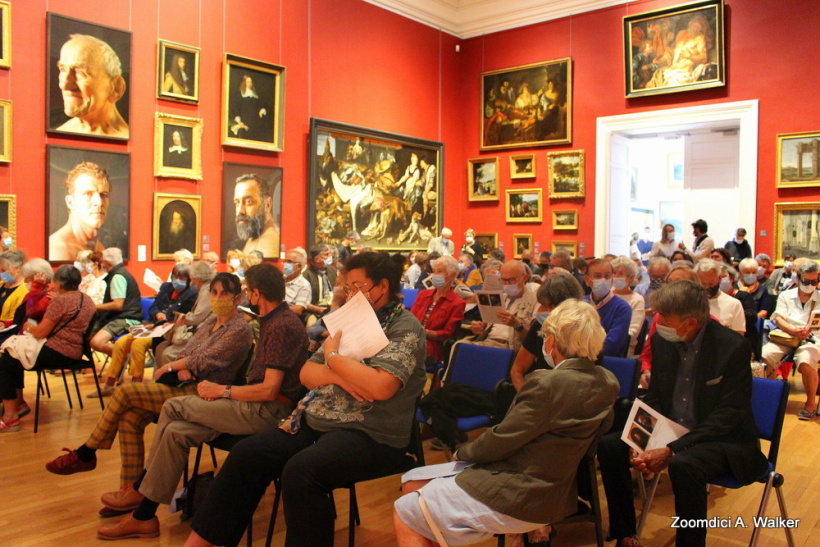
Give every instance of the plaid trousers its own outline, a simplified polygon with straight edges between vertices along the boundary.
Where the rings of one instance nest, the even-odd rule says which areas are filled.
[[[188,384],[180,388],[154,382],[130,382],[117,387],[90,437],[84,444],[91,449],[110,449],[118,432],[122,464],[120,478],[120,487],[132,484],[140,476],[144,468],[145,450],[143,437],[146,426],[157,420],[165,401],[170,398],[196,393],[196,385]]]

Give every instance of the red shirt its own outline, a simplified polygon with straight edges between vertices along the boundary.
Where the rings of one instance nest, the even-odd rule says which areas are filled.
[[[443,356],[443,342],[454,335],[458,327],[464,318],[465,302],[450,289],[447,294],[436,301],[425,324],[425,318],[428,309],[432,303],[436,289],[427,289],[419,292],[411,310],[422,324],[426,330],[431,330],[436,332],[440,341],[427,340],[427,355],[432,357],[441,363]]]

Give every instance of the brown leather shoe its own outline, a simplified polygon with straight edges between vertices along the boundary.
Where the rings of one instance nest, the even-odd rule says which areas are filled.
[[[154,538],[159,536],[159,522],[157,516],[147,521],[139,521],[134,519],[132,515],[128,515],[115,525],[100,528],[97,532],[98,539],[107,540],[112,540],[134,538]]]
[[[132,484],[124,486],[121,490],[106,493],[101,496],[101,500],[104,506],[117,511],[133,511],[138,507],[144,496],[134,489]]]

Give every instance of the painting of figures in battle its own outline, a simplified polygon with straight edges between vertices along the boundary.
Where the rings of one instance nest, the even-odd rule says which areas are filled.
[[[438,235],[441,218],[443,143],[418,139],[316,119],[312,119],[310,133],[308,242],[337,245],[351,230],[359,233],[362,245],[378,249],[393,250],[426,249],[429,240]]]

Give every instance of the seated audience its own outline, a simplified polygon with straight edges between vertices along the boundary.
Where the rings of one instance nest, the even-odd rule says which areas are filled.
[[[285,300],[290,308],[296,315],[301,317],[311,303],[312,295],[310,282],[302,276],[304,270],[308,259],[301,248],[299,250],[293,249],[287,252],[283,265],[283,272],[285,280],[285,287],[286,293]]]
[[[263,259],[259,251],[254,250],[250,251],[241,258],[240,263],[239,269],[237,270],[237,274],[240,278],[244,280],[245,272],[253,266],[262,263]]]
[[[84,268],[87,273],[83,278],[83,282],[80,287],[80,291],[88,295],[96,305],[103,303],[106,286],[105,278],[107,273],[102,269],[102,253],[94,251],[88,254],[85,259],[86,260]]]
[[[258,306],[260,317],[260,337],[245,385],[233,385],[233,381],[220,383],[204,380],[197,385],[197,395],[170,398],[163,405],[145,471],[130,490],[107,493],[101,498],[107,506],[116,509],[130,508],[138,504],[133,513],[114,525],[99,528],[97,535],[101,539],[118,539],[136,537],[156,537],[159,533],[159,522],[155,515],[160,503],[170,503],[187,463],[189,448],[213,439],[224,433],[236,435],[251,435],[278,425],[292,410],[305,391],[299,381],[299,373],[308,356],[308,341],[304,326],[285,301],[285,280],[279,269],[269,264],[261,264],[250,268],[246,272],[247,293],[252,305]],[[227,299],[223,310],[217,309],[217,315],[236,314],[236,307]]]
[[[361,241],[361,235],[356,231],[349,231],[336,247],[336,254],[338,263],[343,265],[348,258],[354,254],[351,246],[358,246]]]
[[[772,261],[769,255],[761,253],[754,257],[759,264],[758,273],[758,280],[764,284],[768,281],[770,273],[772,269]]]
[[[3,345],[4,351],[0,356],[0,397],[3,403],[3,414],[0,420],[0,433],[14,432],[20,430],[20,413],[25,410],[24,415],[28,413],[28,405],[18,408],[18,403],[23,401],[24,370],[36,370],[46,366],[57,369],[61,364],[69,366],[82,357],[83,338],[95,312],[95,306],[89,297],[79,292],[80,274],[72,265],[62,265],[54,275],[55,289],[58,295],[52,300],[39,324],[26,323],[25,331],[37,339],[45,339],[45,343],[36,354],[25,335],[11,336]]]
[[[454,545],[465,545],[493,539],[494,534],[526,533],[545,524],[557,522],[577,511],[576,475],[579,463],[605,421],[611,422],[612,406],[620,389],[613,374],[594,363],[603,346],[605,335],[595,311],[589,304],[570,299],[556,307],[542,326],[543,343],[540,351],[555,370],[535,371],[522,386],[502,422],[484,432],[480,437],[458,448],[454,458],[473,464],[459,473],[436,474],[429,467],[412,470],[403,477],[403,495],[394,505],[394,525],[399,546],[426,545],[441,541]]]
[[[539,258],[538,266],[541,271],[541,275],[545,276],[549,273],[550,267],[551,251],[544,251],[540,253]]]
[[[427,340],[427,356],[437,363],[443,362],[443,343],[448,339],[453,337],[459,327],[464,316],[465,302],[453,292],[453,286],[458,270],[458,262],[452,257],[442,257],[437,259],[433,269],[432,278],[433,289],[419,291],[411,311],[421,323]]]
[[[761,346],[760,337],[757,328],[757,322],[758,318],[756,306],[752,295],[748,292],[736,288],[740,277],[737,271],[729,265],[723,268],[720,280],[720,287],[721,291],[730,296],[737,299],[741,304],[744,314],[746,330],[744,336],[750,343],[752,347],[752,354],[754,359],[759,359],[761,354]]]
[[[404,274],[403,279],[403,288],[414,289],[419,280],[422,272],[427,266],[428,260],[428,253],[419,251],[412,255],[411,263]]]
[[[813,310],[820,309],[817,305],[820,297],[817,292],[817,286],[820,275],[820,267],[815,261],[807,260],[798,265],[796,273],[798,278],[797,287],[783,291],[778,295],[776,308],[772,317],[780,331],[799,340],[800,344],[796,349],[770,340],[762,349],[762,357],[770,376],[774,374],[784,356],[793,353],[792,358],[801,375],[807,398],[804,407],[797,413],[800,420],[812,420],[818,413],[817,397],[818,379],[818,361],[820,361],[820,346],[812,335],[809,321]]]
[[[308,257],[308,266],[303,275],[311,287],[311,300],[307,307],[306,323],[309,328],[319,317],[327,311],[333,295],[333,288],[338,271],[332,266],[333,258],[330,250],[326,244],[318,244],[311,247]]]
[[[11,249],[12,245],[14,244],[14,240],[10,232],[7,227],[0,225],[0,253],[5,252]]]
[[[731,266],[732,262],[731,256],[728,250],[724,248],[715,248],[711,250],[710,258],[716,262],[724,264]]]
[[[685,252],[681,250],[677,250],[672,253],[670,260],[673,264],[680,261],[687,261],[692,262],[689,255]]]
[[[241,298],[241,286],[238,278],[232,274],[219,272],[211,283],[210,302],[214,315],[201,325],[181,353],[180,358],[156,370],[155,376],[175,372],[176,380],[169,374],[163,382],[127,383],[116,388],[93,432],[86,442],[75,450],[64,449],[67,453],[46,464],[46,469],[54,474],[65,475],[96,469],[97,460],[96,451],[110,449],[118,432],[122,464],[120,476],[121,497],[130,496],[129,489],[142,473],[144,461],[144,446],[143,435],[146,427],[158,419],[163,403],[172,397],[195,394],[197,389],[196,382],[208,381],[219,384],[229,384],[234,380],[241,365],[252,345],[252,334],[248,324],[235,308]]]
[[[751,406],[752,379],[750,365],[750,347],[743,337],[710,318],[708,298],[700,285],[683,279],[666,285],[652,296],[651,304],[658,314],[657,332],[650,339],[653,355],[653,378],[643,402],[670,419],[688,428],[689,432],[666,446],[636,454],[620,439],[621,430],[605,435],[598,448],[598,459],[606,495],[610,521],[609,534],[621,546],[640,545],[634,537],[636,529],[635,511],[630,466],[646,475],[668,469],[675,501],[675,516],[698,525],[677,529],[676,545],[683,547],[706,545],[707,485],[713,478],[732,473],[741,484],[750,484],[767,470],[767,461],[761,452]]]
[[[567,251],[557,251],[551,255],[550,262],[551,268],[559,267],[571,273],[581,285],[585,292],[585,294],[589,294],[589,287],[585,284],[584,273],[579,268],[586,267],[587,264],[585,260],[583,265],[576,265],[571,256]]]
[[[596,259],[589,263],[588,271],[585,277],[587,286],[591,287],[591,294],[586,297],[599,313],[602,325],[606,333],[606,339],[603,346],[603,356],[609,356],[621,357],[626,356],[629,343],[629,330],[632,319],[632,309],[626,301],[612,293],[613,268],[611,263],[602,259]]]
[[[21,270],[21,274],[23,278],[28,285],[29,291],[24,301],[25,309],[25,321],[39,322],[43,318],[44,314],[52,299],[56,297],[55,292],[51,286],[54,272],[50,263],[41,258],[35,258],[25,262]]]
[[[457,278],[458,283],[466,286],[470,288],[477,286],[481,286],[483,283],[481,273],[475,263],[472,255],[468,253],[460,253],[457,264],[459,271]]]
[[[700,283],[706,292],[709,302],[710,314],[718,319],[721,324],[743,335],[746,329],[746,323],[742,305],[739,301],[726,294],[720,290],[720,282],[723,272],[722,265],[708,258],[703,258],[695,265],[694,269],[700,279]]]
[[[446,227],[443,227],[439,237],[434,237],[429,240],[427,250],[428,254],[436,252],[443,256],[453,256],[455,249],[452,239],[452,230]]]
[[[632,310],[632,314],[629,329],[630,340],[629,349],[629,355],[633,354],[637,341],[637,337],[642,327],[646,317],[645,310],[646,305],[643,296],[633,291],[632,284],[638,274],[638,269],[634,262],[630,259],[625,257],[618,257],[611,262],[614,272],[612,280],[613,286],[612,292],[627,302],[630,306]]]
[[[0,319],[6,327],[12,326],[17,308],[24,303],[28,290],[22,274],[22,267],[25,261],[25,254],[20,250],[15,249],[3,252],[0,256]]]
[[[492,248],[489,253],[489,257],[504,263],[506,260],[505,254],[502,248]]]
[[[784,261],[784,265],[780,268],[775,269],[772,273],[770,278],[765,284],[770,295],[776,296],[783,291],[794,286],[792,277],[794,273],[794,264],[796,257],[793,253],[785,254]]]
[[[433,266],[436,260],[442,256],[439,252],[433,252],[431,253],[423,253],[427,255],[427,261],[420,265],[420,272],[416,282],[414,288],[418,290],[423,290],[429,288],[423,283],[432,273]]]
[[[746,258],[740,261],[738,268],[741,277],[740,278],[739,289],[752,295],[757,312],[757,317],[764,319],[768,318],[771,314],[776,303],[775,299],[771,297],[765,283],[760,281],[757,277],[759,265],[755,259],[751,258]]]
[[[127,332],[130,327],[139,324],[143,317],[140,292],[137,282],[123,264],[122,251],[117,248],[106,248],[102,254],[101,268],[106,272],[104,279],[106,285],[102,304],[97,304],[97,320],[94,329],[96,333],[91,340],[91,347],[95,350],[111,356],[113,351],[113,344],[111,340]]]
[[[194,258],[192,253],[186,249],[182,248],[173,253],[174,266],[181,264],[189,267],[192,265]],[[173,280],[173,268],[166,281],[170,282]]]
[[[214,274],[217,272],[217,268],[219,264],[219,256],[216,252],[212,251],[208,251],[203,253],[202,254],[202,261],[209,265]]]
[[[355,255],[346,262],[347,276],[346,293],[351,297],[361,291],[371,304],[389,341],[386,347],[363,363],[341,354],[339,344],[345,333],[330,337],[302,368],[301,381],[311,391],[300,403],[293,415],[279,428],[273,428],[243,440],[233,447],[192,522],[187,545],[233,545],[238,543],[250,518],[269,485],[276,478],[281,478],[287,545],[333,546],[335,509],[328,494],[335,488],[374,477],[395,468],[405,455],[417,399],[425,382],[424,362],[425,348],[423,329],[414,315],[399,305],[401,268],[384,252]]]

